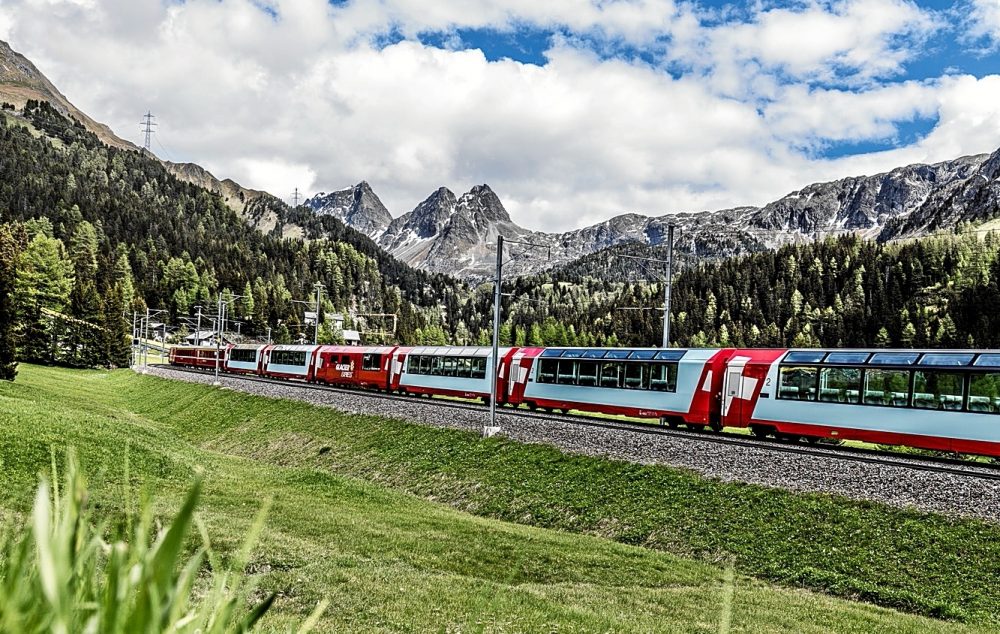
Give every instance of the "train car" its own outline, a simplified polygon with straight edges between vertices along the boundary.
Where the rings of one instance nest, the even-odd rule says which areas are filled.
[[[218,351],[222,353],[219,355],[220,361],[225,358],[226,347],[218,349],[214,346],[173,346],[169,349],[168,358],[169,364],[179,366],[212,369],[216,368],[216,357]]]
[[[725,420],[728,425],[749,427],[757,436],[848,439],[970,454],[1000,456],[1000,354],[995,351],[887,350],[846,350],[800,349],[784,351],[738,351],[727,370],[726,393],[728,404]]]
[[[315,381],[339,386],[369,389],[389,390],[393,355],[398,347],[322,346],[319,350],[315,373]]]
[[[263,350],[262,375],[267,377],[293,379],[312,381],[314,377],[317,353],[321,347],[317,345],[276,345]]]
[[[269,346],[265,344],[241,344],[230,347],[226,354],[225,359],[224,368],[227,372],[241,374],[253,374],[258,375],[262,374],[265,351]]]
[[[644,418],[657,418],[670,425],[709,426],[721,430],[722,423],[719,405],[723,370],[728,359],[735,352],[731,349],[581,348],[546,348],[533,359],[521,401],[530,407],[561,411],[576,410]]]
[[[484,347],[417,347],[408,349],[397,357],[398,380],[393,377],[392,382],[397,390],[407,394],[448,396],[466,398],[478,398],[488,403],[491,392],[490,378],[493,366],[492,348]],[[498,372],[497,385],[498,403],[503,402],[506,392],[508,372]],[[502,369],[508,365],[517,348],[501,347],[499,351]]]

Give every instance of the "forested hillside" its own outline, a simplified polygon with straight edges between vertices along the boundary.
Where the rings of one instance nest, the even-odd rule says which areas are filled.
[[[902,243],[884,245],[849,236],[697,265],[688,257],[678,259],[682,271],[674,277],[672,341],[680,346],[803,346],[1000,347],[1000,237],[990,231],[960,232]],[[585,263],[556,273],[518,280],[505,289],[514,295],[505,301],[505,341],[530,344],[583,345],[601,344],[658,345],[662,332],[663,284],[642,279],[650,274],[633,261],[609,257],[607,253],[590,258],[604,265],[603,277],[579,274],[599,270]],[[489,287],[483,286],[463,311],[464,323],[457,328],[459,336],[471,331],[478,340],[489,326]],[[645,255],[662,256],[659,251],[641,250]]]
[[[165,320],[176,325],[197,306],[213,307],[217,293],[246,296],[232,302],[231,316],[242,321],[244,334],[261,336],[270,326],[280,342],[294,338],[301,321],[316,281],[327,290],[323,309],[399,315],[397,335],[383,338],[403,344],[488,343],[491,329],[492,285],[470,289],[448,277],[419,272],[397,261],[364,236],[330,216],[317,216],[305,208],[291,209],[273,197],[260,198],[246,213],[274,213],[278,221],[268,234],[255,229],[213,193],[174,178],[160,163],[138,152],[108,148],[78,124],[64,119],[45,103],[29,102],[22,114],[3,110],[0,132],[0,246],[7,264],[0,272],[0,315],[15,326],[13,340],[0,333],[0,351],[16,344],[21,358],[80,365],[119,365],[126,362],[131,313],[149,307],[166,309]],[[716,261],[700,261],[691,253],[680,253],[674,287],[672,341],[681,346],[831,346],[1000,347],[1000,237],[963,227],[954,233],[897,244],[881,244],[849,236]],[[660,341],[663,287],[643,264],[614,256],[620,252],[663,257],[662,249],[620,245],[549,273],[512,280],[505,289],[502,343],[558,345],[657,345]],[[285,226],[296,226],[302,238],[283,238]]]
[[[301,322],[304,308],[292,300],[310,300],[315,282],[322,283],[326,291],[325,309],[398,314],[398,339],[413,342],[419,328],[441,323],[440,305],[458,308],[454,294],[463,290],[447,277],[419,272],[392,259],[365,236],[332,218],[319,218],[304,210],[291,210],[274,198],[267,203],[281,211],[281,222],[298,224],[309,239],[282,239],[280,228],[266,235],[254,229],[215,194],[175,178],[157,161],[141,153],[108,147],[76,122],[65,119],[46,103],[29,102],[20,114],[6,107],[0,121],[0,222],[17,223],[30,258],[45,252],[44,265],[63,271],[83,234],[94,251],[96,294],[104,298],[113,285],[121,285],[126,309],[166,308],[168,322],[193,312],[195,305],[212,307],[217,293],[248,296],[233,303],[232,315],[244,321],[243,334],[262,335],[270,325],[284,338]],[[37,307],[81,318],[91,317],[61,291]],[[21,258],[18,275],[51,278],[54,274],[29,258]],[[67,288],[76,293],[82,283],[79,266],[68,272]],[[43,248],[35,240],[52,240]],[[23,323],[21,336],[31,327]]]

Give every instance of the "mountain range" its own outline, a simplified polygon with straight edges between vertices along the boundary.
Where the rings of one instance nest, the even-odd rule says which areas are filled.
[[[929,165],[915,164],[872,176],[851,177],[807,186],[762,207],[744,207],[652,217],[633,213],[618,215],[602,223],[562,233],[533,232],[513,222],[496,193],[487,185],[479,185],[459,197],[442,186],[409,212],[393,219],[367,183],[305,201],[318,214],[332,214],[370,236],[392,255],[416,268],[477,280],[490,276],[495,266],[496,236],[536,243],[548,248],[514,257],[505,271],[510,275],[525,274],[563,265],[592,253],[629,242],[657,247],[666,243],[669,224],[676,225],[675,245],[680,251],[704,258],[717,258],[850,232],[883,241],[922,236],[966,222],[981,222],[1000,215],[1000,150],[992,154],[968,156]]]
[[[302,208],[321,218],[332,217],[366,235],[394,257],[416,268],[478,281],[493,274],[496,236],[539,244],[546,248],[517,247],[507,253],[506,275],[528,274],[563,265],[607,248],[628,243],[656,246],[665,244],[669,224],[677,225],[676,248],[700,258],[717,258],[849,232],[883,241],[922,236],[966,222],[981,222],[1000,215],[1000,150],[994,153],[963,157],[930,165],[920,164],[901,167],[878,175],[853,177],[809,185],[764,206],[650,216],[629,212],[588,227],[560,233],[535,232],[513,222],[498,195],[485,183],[461,195],[441,186],[411,211],[394,218],[367,182],[307,199]],[[313,233],[301,214],[267,192],[249,189],[230,179],[220,180],[200,165],[159,160],[174,176],[217,194],[248,223],[263,232],[291,238],[305,237]],[[140,150],[75,107],[29,60],[0,41],[0,100],[20,108],[29,100],[49,101],[59,113],[76,119],[103,142],[122,149]]]

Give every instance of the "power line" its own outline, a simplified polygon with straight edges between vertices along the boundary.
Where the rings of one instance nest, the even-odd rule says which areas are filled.
[[[299,201],[301,194],[296,186],[292,194],[293,204],[293,208],[297,208],[299,205]]]

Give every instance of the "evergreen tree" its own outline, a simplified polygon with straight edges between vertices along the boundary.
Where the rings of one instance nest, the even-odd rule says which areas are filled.
[[[15,336],[15,316],[14,295],[17,265],[25,242],[24,231],[8,225],[0,225],[0,380],[13,381],[17,372]]]

